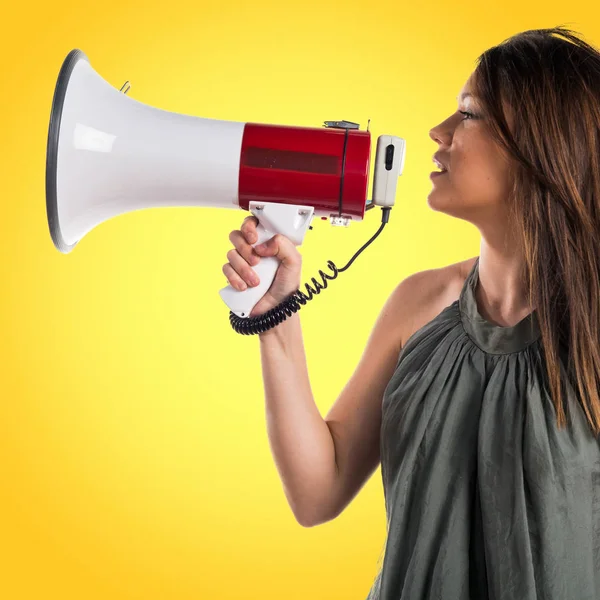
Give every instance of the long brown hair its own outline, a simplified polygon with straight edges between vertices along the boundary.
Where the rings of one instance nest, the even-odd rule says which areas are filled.
[[[566,424],[563,396],[565,383],[561,378],[560,357],[566,347],[567,373],[594,434],[600,434],[600,81],[600,52],[577,33],[562,27],[524,31],[487,50],[478,57],[473,79],[475,92],[480,100],[491,134],[511,159],[513,188],[508,203],[511,229],[522,244],[524,255],[523,275],[528,283],[530,304],[536,309],[541,334],[542,350],[551,397],[556,410],[558,428]]]

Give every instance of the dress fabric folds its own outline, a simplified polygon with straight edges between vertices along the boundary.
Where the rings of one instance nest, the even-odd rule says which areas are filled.
[[[478,281],[478,257],[457,300],[411,336],[402,349],[382,400],[381,465],[387,528],[383,558],[366,600],[600,600],[600,440],[593,434],[561,361],[568,426],[559,430],[542,359],[540,331],[535,311],[511,328],[492,324],[479,314],[475,294]]]

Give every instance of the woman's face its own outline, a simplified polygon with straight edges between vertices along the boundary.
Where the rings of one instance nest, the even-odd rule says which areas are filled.
[[[481,225],[502,215],[510,185],[508,170],[509,164],[504,151],[495,143],[487,132],[486,117],[476,97],[469,95],[474,93],[472,74],[463,87],[457,99],[458,103],[457,111],[430,131],[431,138],[440,145],[437,152],[441,162],[448,170],[444,173],[433,178],[431,191],[428,196],[428,205],[433,209]]]

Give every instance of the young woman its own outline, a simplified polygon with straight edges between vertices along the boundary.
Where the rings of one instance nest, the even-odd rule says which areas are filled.
[[[525,31],[484,52],[459,95],[457,111],[430,131],[439,148],[434,158],[445,171],[434,177],[428,201],[430,208],[470,222],[481,231],[480,256],[453,265],[414,274],[395,287],[378,318],[358,367],[324,420],[312,397],[298,313],[260,336],[269,440],[290,506],[301,525],[313,526],[339,516],[381,462],[387,519],[387,535],[383,562],[368,596],[373,600],[469,599],[562,600],[599,600],[600,592],[600,53],[566,28]],[[223,269],[232,286],[252,285],[252,268],[262,256],[277,255],[282,262],[273,285],[251,314],[262,314],[300,287],[301,256],[289,240],[278,235],[263,249],[254,249],[256,218],[248,217],[229,237],[234,246]]]

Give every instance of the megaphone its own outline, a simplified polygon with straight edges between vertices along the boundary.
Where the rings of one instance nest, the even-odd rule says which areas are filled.
[[[323,127],[301,127],[208,119],[166,111],[138,102],[100,77],[81,50],[74,49],[65,57],[56,82],[49,124],[46,169],[46,202],[49,230],[54,245],[60,252],[67,253],[92,229],[102,222],[123,213],[146,208],[192,206],[247,210],[257,217],[258,245],[280,232],[300,246],[314,217],[328,218],[333,225],[348,225],[351,220],[362,220],[366,210],[376,205],[389,210],[394,203],[397,179],[404,166],[405,140],[389,135],[378,137],[372,202],[367,201],[371,141],[369,132],[360,130],[358,124],[347,121],[326,121]],[[263,257],[254,268],[261,284],[241,292],[229,285],[218,292],[234,317],[244,319],[270,287],[279,263],[275,257]]]

